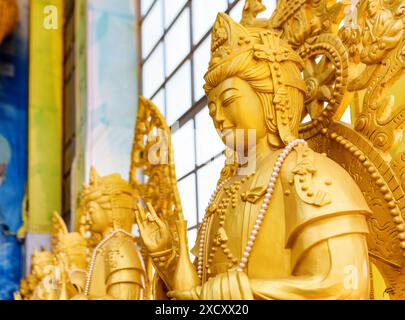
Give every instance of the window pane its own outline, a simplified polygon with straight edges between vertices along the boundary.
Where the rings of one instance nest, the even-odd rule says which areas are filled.
[[[153,102],[157,107],[163,116],[165,116],[165,90],[163,89],[161,89],[154,97],[152,100]]]
[[[194,74],[195,100],[197,101],[206,94],[205,93],[203,87],[205,82],[203,77],[207,71],[210,57],[210,53],[211,37],[208,37],[196,50],[194,54]]]
[[[171,24],[173,20],[178,14],[183,7],[186,2],[186,0],[164,0],[165,8],[165,28],[166,28]]]
[[[197,173],[198,177],[198,189],[199,217],[199,223],[200,223],[205,214],[205,210],[208,205],[209,200],[216,187],[216,185],[220,177],[220,173],[224,165],[225,161],[225,156],[221,156],[209,164],[200,169]]]
[[[226,11],[227,5],[227,0],[192,0],[193,20],[193,38],[194,44],[198,42],[212,27],[215,21],[218,12],[222,12]]]
[[[160,44],[153,53],[150,57],[145,63],[142,69],[143,91],[143,95],[149,99],[153,93],[157,90],[164,80],[164,74],[163,51],[163,44]]]
[[[194,145],[194,135],[193,120],[187,122],[184,126],[173,134],[172,139],[173,146],[174,152],[174,163],[175,161],[177,180],[183,176],[193,170],[195,166]]]
[[[241,21],[242,15],[243,10],[245,1],[243,0],[239,0],[238,4],[232,9],[229,15],[234,21],[239,22]]]
[[[163,33],[163,27],[162,6],[161,1],[158,1],[153,8],[142,24],[142,57],[145,58],[149,54],[151,50],[156,44],[162,35]]]
[[[169,75],[174,70],[190,51],[189,18],[189,14],[188,9],[184,11],[165,37],[167,58],[167,74]]]
[[[341,119],[341,121],[347,123],[347,124],[351,124],[352,123],[351,118],[351,108],[352,107],[348,106]]]
[[[197,216],[196,197],[195,178],[195,174],[193,174],[178,182],[178,187],[182,205],[183,213],[185,219],[188,223],[187,224],[188,228],[197,225]]]
[[[149,9],[152,4],[154,0],[141,0],[141,15],[144,16]]]
[[[258,18],[270,18],[274,11],[276,7],[276,0],[263,0],[262,2],[266,7],[266,11],[262,13],[261,13],[256,17]]]
[[[243,9],[245,2],[244,0],[236,0],[233,2],[238,2],[236,6],[231,10],[230,15],[233,20],[237,22],[241,21]],[[258,18],[270,18],[276,6],[276,0],[263,0],[262,2],[266,7],[266,11],[261,13],[256,17]]]
[[[188,232],[188,242],[189,250],[191,250],[195,245],[197,234],[197,229],[196,228],[189,231]],[[192,260],[193,262],[193,259]]]
[[[209,115],[208,109],[206,106],[203,110],[196,115],[196,122],[197,160],[197,165],[201,165],[224,150],[224,145],[217,132]]]
[[[167,106],[166,110],[167,114],[167,121],[169,125],[172,125],[180,116],[184,114],[191,105],[191,72],[190,63],[191,62],[187,61],[170,80],[166,86],[167,98]]]

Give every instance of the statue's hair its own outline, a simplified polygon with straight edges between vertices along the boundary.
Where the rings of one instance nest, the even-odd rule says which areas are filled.
[[[209,69],[204,78],[206,82],[204,88],[207,95],[216,87],[225,80],[234,77],[240,78],[248,83],[257,94],[262,104],[267,128],[272,133],[278,132],[277,125],[277,121],[275,108],[273,104],[274,88],[271,70],[269,61],[258,59],[254,56],[254,48],[230,57],[225,60],[221,64]],[[295,87],[286,84],[286,88],[288,93],[289,103],[295,107],[290,109],[287,116],[289,116],[289,127],[291,132],[294,136],[298,136],[298,130],[302,117],[304,105],[304,93]],[[298,64],[292,61],[285,61],[280,64],[282,71],[287,77],[301,79],[300,68]],[[258,33],[250,35],[258,39]]]

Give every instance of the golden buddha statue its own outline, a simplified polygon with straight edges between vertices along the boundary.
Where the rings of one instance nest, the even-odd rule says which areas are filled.
[[[165,284],[172,290],[170,296],[179,299],[300,299],[308,298],[329,299],[347,298],[352,299],[364,299],[368,297],[368,257],[365,234],[369,232],[364,215],[370,211],[358,187],[344,170],[328,158],[313,151],[302,141],[297,138],[303,107],[305,84],[300,77],[302,62],[300,57],[273,32],[250,30],[234,22],[226,14],[219,14],[212,33],[212,57],[209,70],[205,77],[209,111],[215,126],[221,132],[228,131],[222,138],[225,143],[236,138],[237,130],[256,129],[256,144],[249,144],[247,136],[235,143],[242,143],[244,152],[255,158],[256,170],[246,176],[225,172],[208,208],[193,252],[197,258],[197,267],[186,271],[198,275],[202,283],[187,291],[180,291],[169,281]],[[345,288],[345,266],[354,266],[361,281],[357,288]],[[146,245],[152,238],[161,241],[154,232],[148,219],[140,218],[138,222]],[[170,280],[170,274],[160,270]],[[155,255],[151,244],[148,250]]]
[[[383,83],[392,84],[402,72],[396,63],[392,68],[392,79],[381,78],[369,83],[370,89],[353,97],[348,84],[365,69],[359,61],[349,67],[349,50],[338,36],[338,25],[343,16],[343,3],[332,4],[326,1],[281,0],[268,24],[254,22],[256,11],[244,18],[245,25],[237,23],[225,14],[219,13],[212,31],[211,60],[205,78],[209,112],[228,150],[235,152],[227,161],[198,232],[196,245],[192,251],[197,260],[191,265],[187,251],[186,229],[179,206],[170,143],[168,138],[168,163],[147,165],[145,188],[156,172],[169,172],[166,183],[172,187],[172,198],[152,197],[142,193],[147,203],[147,210],[138,204],[136,218],[143,242],[156,268],[154,296],[185,299],[370,299],[370,258],[390,286],[392,299],[402,297],[405,288],[401,273],[404,258],[405,236],[401,205],[404,194],[402,179],[405,166],[403,153],[392,159],[389,153],[397,144],[404,125],[404,106],[395,112],[389,110],[384,113],[384,123],[372,111],[383,106],[384,92],[376,88]],[[139,131],[134,143],[133,169],[141,168],[153,147],[141,135],[148,136],[154,126],[168,130],[154,105],[141,97],[137,127]],[[349,104],[363,94],[363,107],[353,127],[338,121]],[[168,195],[167,188],[160,187],[153,194]],[[396,47],[387,48],[390,54],[402,50],[400,42]],[[305,114],[310,114],[311,121],[302,124]],[[244,11],[254,7],[252,0]]]
[[[83,295],[78,295],[73,299],[107,299],[138,300],[144,298],[145,280],[145,268],[134,238],[131,233],[134,222],[134,213],[136,197],[130,184],[116,174],[100,178],[92,167],[89,186],[85,187],[83,193],[83,202],[86,218],[92,232],[100,234],[103,238],[94,249],[90,260]]]
[[[35,249],[31,259],[31,276],[32,274],[31,282],[30,286],[32,290],[32,295],[28,298],[31,300],[58,300],[58,295],[57,286],[55,282],[55,271],[56,261],[55,256],[52,252],[46,251],[43,247],[41,251]]]
[[[53,216],[52,243],[52,251],[56,257],[56,263],[59,269],[58,270],[57,284],[59,293],[59,300],[66,300],[84,292],[86,278],[87,262],[87,251],[88,253],[87,243],[82,235],[77,232],[70,232],[69,234],[67,227],[62,218],[56,211]]]
[[[31,271],[26,278],[21,280],[19,292],[15,293],[15,299],[22,300],[67,300],[74,296],[83,292],[85,284],[87,261],[87,244],[84,238],[80,234],[75,232],[69,233],[65,223],[60,215],[55,212],[52,219],[52,248],[51,252],[44,250],[39,251],[35,249],[31,261]]]

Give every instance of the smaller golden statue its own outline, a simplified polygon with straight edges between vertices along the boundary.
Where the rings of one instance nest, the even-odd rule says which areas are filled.
[[[87,244],[83,236],[77,232],[73,232],[69,233],[64,221],[58,213],[54,213],[53,220],[52,245],[52,252],[55,254],[58,268],[57,275],[58,299],[61,300],[67,300],[78,294],[83,293],[85,285],[87,262]]]
[[[87,258],[87,244],[85,240],[79,233],[75,232],[69,233],[67,228],[63,220],[59,214],[55,212],[53,216],[52,241],[52,248],[51,252],[42,249],[41,251],[35,250],[32,256],[31,272],[25,279],[21,280],[20,287],[20,292],[15,293],[15,299],[20,300],[67,300],[74,296],[83,292],[86,278]]]
[[[54,279],[55,279],[55,268],[56,262],[54,254],[42,248],[40,252],[36,249],[35,249],[31,259],[31,276],[28,280],[28,295],[24,298],[27,300],[57,300],[58,296]]]
[[[73,299],[107,299],[138,300],[144,298],[145,282],[145,269],[143,261],[131,231],[135,220],[134,213],[137,198],[133,189],[128,182],[122,179],[120,175],[114,174],[100,178],[93,167],[90,176],[90,185],[84,187],[83,197],[84,213],[92,231],[101,235],[102,239],[94,249],[89,264],[86,282],[83,295],[78,295]]]

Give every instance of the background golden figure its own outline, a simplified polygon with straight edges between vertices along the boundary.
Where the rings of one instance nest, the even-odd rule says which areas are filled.
[[[87,263],[87,244],[83,236],[77,232],[73,232],[69,233],[67,228],[61,216],[55,212],[53,216],[52,251],[55,254],[58,268],[58,280],[59,300],[68,300],[78,294],[83,293],[85,286]]]
[[[94,249],[90,260],[84,292],[84,296],[80,295],[74,299],[110,299],[133,300],[143,299],[145,287],[145,268],[134,238],[131,232],[134,221],[134,213],[136,196],[131,186],[118,175],[112,175],[100,178],[93,167],[91,173],[89,186],[84,189],[84,198],[85,212],[92,231],[101,234],[102,240]]]
[[[36,250],[33,255],[32,260],[31,272],[26,278],[21,281],[20,287],[20,291],[15,297],[19,299],[30,300],[68,300],[74,296],[83,292],[85,284],[87,263],[87,245],[85,240],[80,234],[75,232],[69,233],[65,223],[59,214],[55,212],[53,215],[52,248],[51,252],[44,250],[40,251]]]

